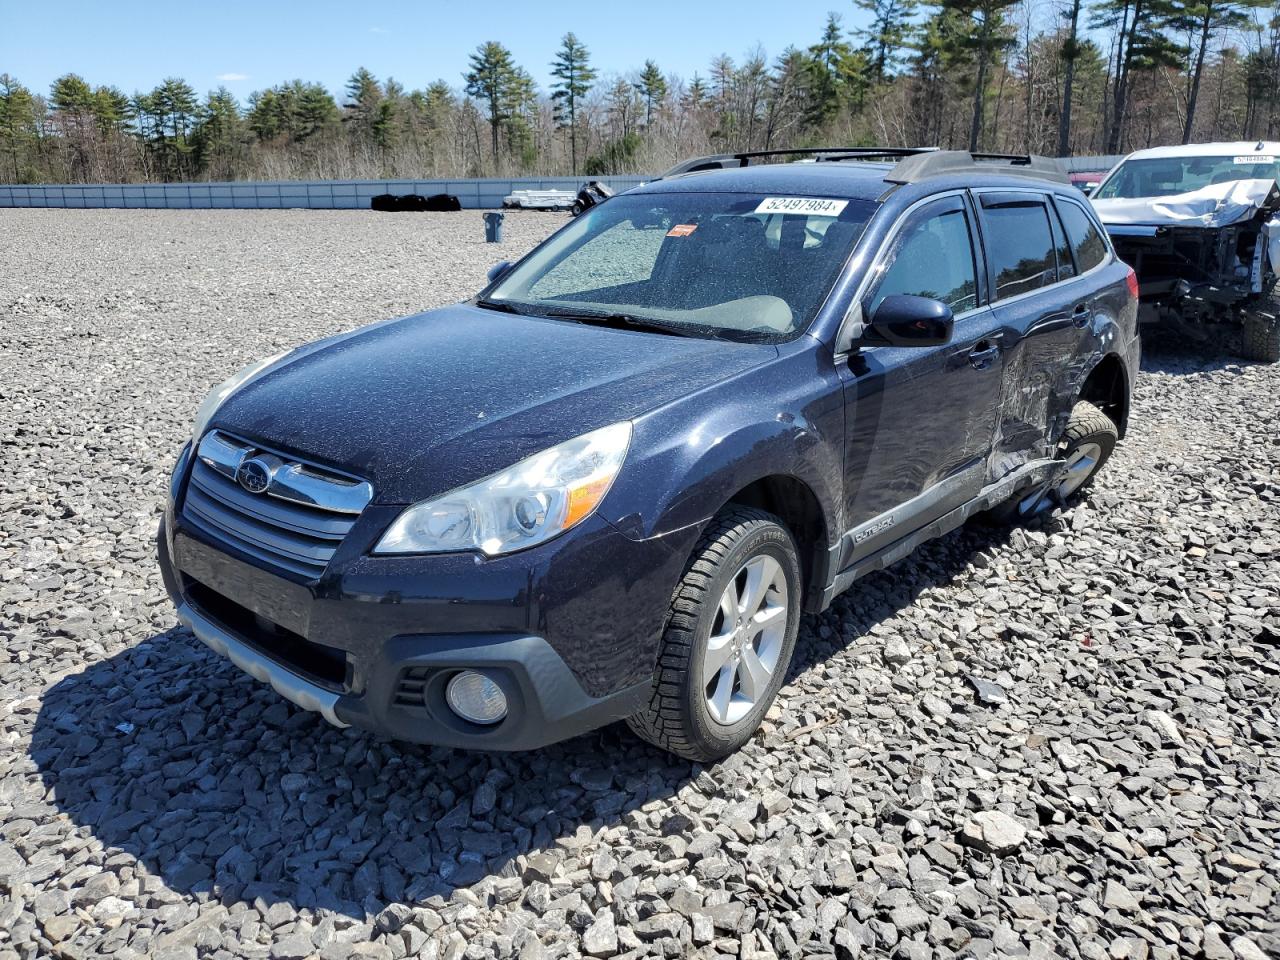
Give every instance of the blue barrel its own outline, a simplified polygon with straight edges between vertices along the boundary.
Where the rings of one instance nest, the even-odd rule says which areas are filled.
[[[484,212],[485,232],[485,238],[487,243],[497,243],[502,242],[502,229],[504,217],[503,213],[499,212]]]

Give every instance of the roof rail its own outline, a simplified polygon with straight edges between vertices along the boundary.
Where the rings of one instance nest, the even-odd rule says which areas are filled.
[[[929,177],[951,173],[973,172],[979,167],[997,167],[983,171],[1067,183],[1071,182],[1062,166],[1054,159],[1040,156],[959,151],[934,151],[905,157],[883,178],[887,183],[910,184]]]
[[[817,161],[832,161],[858,159],[895,158],[909,158],[917,155],[937,152],[937,148],[871,147],[806,147],[789,149],[775,149],[703,156],[684,161],[664,172],[657,180],[694,172],[750,166],[752,160],[771,157],[801,155],[813,156]]]

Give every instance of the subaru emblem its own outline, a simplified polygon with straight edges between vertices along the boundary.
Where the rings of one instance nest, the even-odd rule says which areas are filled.
[[[240,486],[247,491],[254,494],[260,494],[266,491],[269,485],[272,471],[270,465],[258,458],[243,461],[236,472],[236,479]]]

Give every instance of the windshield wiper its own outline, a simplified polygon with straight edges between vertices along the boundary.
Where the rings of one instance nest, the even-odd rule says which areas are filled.
[[[698,338],[705,335],[694,331],[686,324],[668,324],[651,318],[620,312],[611,312],[556,310],[545,313],[547,317],[612,327]]]
[[[487,299],[476,299],[475,305],[485,309],[525,316],[527,312],[519,308],[510,302]]]

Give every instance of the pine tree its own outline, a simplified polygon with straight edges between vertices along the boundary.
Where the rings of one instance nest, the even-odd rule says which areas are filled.
[[[716,115],[717,127],[710,134],[711,138],[722,141],[731,141],[735,135],[735,118],[732,109],[732,96],[737,71],[733,60],[728,55],[722,54],[714,58],[710,66],[711,97]]]
[[[148,94],[136,96],[134,103],[141,133],[148,142],[162,178],[166,180],[182,179],[190,174],[190,162],[193,146],[189,138],[197,115],[198,106],[194,90],[181,78],[169,77]]]
[[[986,92],[989,70],[1000,53],[1014,44],[1014,38],[1009,37],[1003,13],[1021,0],[942,0],[941,7],[961,17],[966,29],[953,38],[955,43],[972,54],[975,64],[972,116],[968,144],[969,151],[978,151],[984,132],[984,115]]]
[[[88,83],[78,75],[71,73],[57,78],[51,87],[50,104],[53,109],[55,126],[60,133],[64,142],[70,149],[70,170],[73,177],[82,181],[88,180],[97,167],[96,159],[99,136],[94,114],[95,100],[92,89]]]
[[[503,125],[511,152],[519,158],[520,165],[525,168],[532,167],[536,160],[536,146],[533,136],[533,126],[536,121],[537,105],[537,86],[531,75],[521,67],[513,67],[504,113],[506,118]]]
[[[98,124],[100,133],[105,136],[112,133],[123,132],[132,118],[132,110],[129,97],[116,87],[100,86],[93,93],[91,110]]]
[[[1250,23],[1248,11],[1268,6],[1273,0],[1178,0],[1168,21],[1170,27],[1194,35],[1194,45],[1188,78],[1187,105],[1181,143],[1191,142],[1196,109],[1210,40],[1214,35],[1230,29],[1243,29]]]
[[[1112,71],[1112,115],[1107,137],[1107,153],[1114,154],[1121,153],[1127,127],[1129,99],[1135,71],[1149,70],[1176,64],[1181,58],[1182,52],[1162,31],[1175,11],[1170,0],[1102,0],[1095,9],[1093,27],[1118,29],[1116,55]]]
[[[556,119],[560,129],[568,129],[571,151],[571,173],[576,177],[578,170],[577,156],[578,136],[578,103],[589,91],[597,74],[590,64],[588,50],[573,33],[569,31],[562,39],[561,47],[552,63],[552,75],[558,82],[552,86],[552,98],[556,106]]]
[[[233,179],[243,155],[247,127],[234,96],[223,86],[208,94],[205,103],[201,106],[197,123],[192,135],[195,159],[200,170],[216,179]]]
[[[456,99],[452,90],[444,80],[437,80],[429,85],[422,97],[422,113],[428,129],[434,137],[438,137],[445,129],[449,118],[457,107]]]
[[[819,128],[824,127],[850,103],[860,104],[865,85],[865,61],[844,38],[840,15],[831,12],[827,19],[821,39],[807,51],[809,56],[807,92],[809,107],[807,119],[810,125]]]
[[[346,97],[343,120],[353,131],[358,142],[377,145],[380,137],[385,136],[392,111],[384,109],[384,91],[374,75],[364,67],[360,67],[349,79],[345,87]]]
[[[805,78],[808,62],[805,53],[794,47],[787,47],[776,60],[770,77],[764,126],[764,147],[767,149],[791,137],[802,121]]]
[[[687,109],[696,111],[703,106],[708,97],[708,91],[706,83],[696,72],[691,79],[681,101],[682,106]]]
[[[1076,64],[1080,54],[1080,43],[1078,38],[1080,14],[1083,0],[1069,0],[1069,7],[1064,16],[1068,23],[1068,30],[1060,51],[1060,56],[1064,63],[1063,96],[1059,119],[1058,154],[1061,158],[1071,154],[1071,119],[1075,70]]]
[[[497,165],[501,130],[510,118],[510,111],[513,100],[513,89],[519,82],[514,62],[509,50],[499,42],[490,41],[480,45],[470,59],[470,69],[464,76],[467,94],[486,103],[491,134],[491,148],[493,164]]]
[[[660,104],[665,98],[668,90],[667,82],[656,63],[652,60],[646,60],[638,81],[633,85],[645,103],[645,127],[651,126],[655,104]]]
[[[12,182],[21,183],[29,179],[30,154],[37,140],[35,101],[30,91],[15,78],[6,73],[0,73],[0,149],[7,157],[6,167],[12,175]]]
[[[290,136],[295,142],[302,142],[337,128],[341,116],[336,102],[324,85],[314,82],[310,83],[294,80],[287,86],[288,100],[288,128]]]
[[[854,0],[855,7],[870,14],[870,24],[856,31],[856,35],[863,40],[868,51],[870,75],[875,82],[884,82],[900,63],[903,51],[908,48],[912,29],[912,18],[916,11],[916,0]]]

